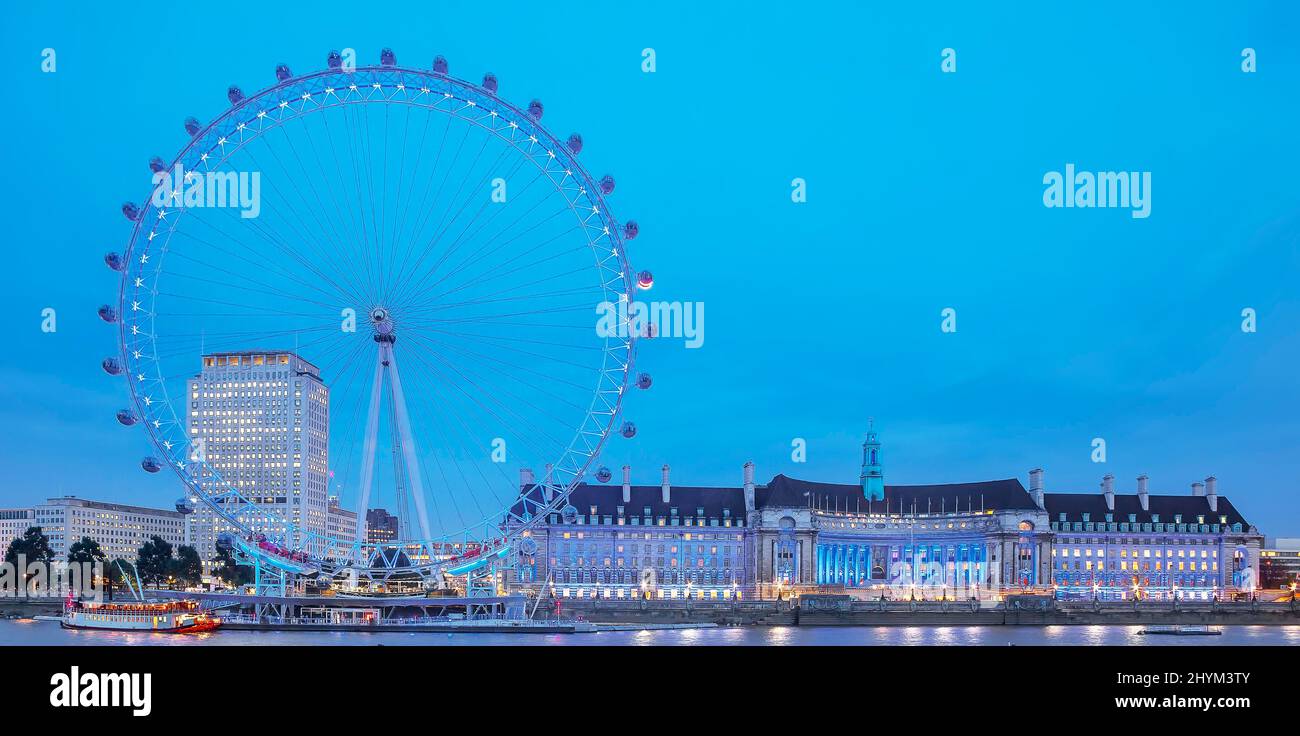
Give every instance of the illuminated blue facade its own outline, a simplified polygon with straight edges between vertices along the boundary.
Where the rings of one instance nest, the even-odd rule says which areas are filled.
[[[777,475],[764,485],[753,482],[753,463],[746,464],[740,487],[681,487],[670,485],[665,465],[661,486],[631,486],[630,468],[624,467],[624,486],[583,484],[572,493],[571,506],[534,534],[535,554],[518,555],[513,580],[529,588],[548,586],[560,597],[737,599],[823,592],[846,593],[863,599],[991,599],[1010,591],[1053,592],[1063,598],[1095,597],[1107,599],[1131,598],[1135,584],[1143,597],[1201,597],[1254,587],[1262,538],[1208,480],[1210,493],[1194,491],[1191,496],[1148,496],[1141,478],[1139,495],[1117,495],[1105,484],[1101,494],[1048,494],[1043,487],[1043,470],[1030,470],[1028,490],[1016,479],[933,485],[885,485],[878,438],[873,429],[864,444],[862,473],[857,484],[813,482]]]

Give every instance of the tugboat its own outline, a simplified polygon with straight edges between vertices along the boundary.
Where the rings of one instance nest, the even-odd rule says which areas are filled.
[[[62,628],[125,631],[144,631],[164,633],[197,633],[215,630],[221,626],[221,620],[202,609],[197,601],[189,600],[156,602],[140,601],[122,603],[88,602],[69,600],[65,605],[61,621]]]

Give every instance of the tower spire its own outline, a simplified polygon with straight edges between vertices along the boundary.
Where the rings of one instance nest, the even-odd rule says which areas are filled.
[[[874,429],[874,418],[869,418],[869,428],[863,448],[862,472],[860,478],[861,485],[864,497],[870,500],[884,500],[884,491],[883,474],[880,459],[880,444],[877,433]]]

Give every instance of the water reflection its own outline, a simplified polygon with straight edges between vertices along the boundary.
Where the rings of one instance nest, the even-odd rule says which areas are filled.
[[[189,645],[416,646],[886,646],[914,645],[931,646],[1086,646],[1109,645],[1210,646],[1225,645],[1300,646],[1300,626],[1221,626],[1221,636],[1153,636],[1140,634],[1142,626],[1072,625],[1034,626],[874,626],[849,627],[821,626],[727,627],[655,630],[605,631],[595,634],[511,634],[388,632],[256,632],[227,630],[191,635],[64,630],[57,623],[0,620],[0,645],[124,645],[185,646]]]

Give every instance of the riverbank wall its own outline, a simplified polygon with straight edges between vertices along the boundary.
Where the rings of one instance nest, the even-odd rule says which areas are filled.
[[[833,608],[784,602],[747,602],[740,604],[722,604],[649,601],[645,602],[563,601],[558,612],[544,603],[538,610],[538,617],[580,617],[595,623],[623,624],[642,623],[712,623],[720,626],[753,625],[842,626],[1127,625],[1300,625],[1300,610],[1288,604],[1246,603],[1175,607],[1168,603],[1146,604],[1065,605],[1049,603],[1042,607],[1016,607],[998,603],[975,606],[964,603],[855,602],[851,605]]]

